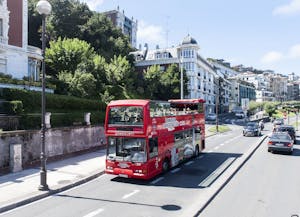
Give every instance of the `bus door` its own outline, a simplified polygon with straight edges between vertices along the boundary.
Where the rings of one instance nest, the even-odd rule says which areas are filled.
[[[148,174],[151,178],[152,177],[159,173],[159,164],[158,147],[158,138],[156,137],[154,137],[149,139],[148,144],[149,151],[147,152],[149,153],[148,156],[149,157],[148,162]]]

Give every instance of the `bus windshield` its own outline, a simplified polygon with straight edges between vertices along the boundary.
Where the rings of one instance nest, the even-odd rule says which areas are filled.
[[[111,125],[135,125],[142,126],[143,124],[143,107],[139,106],[118,106],[114,107],[111,107],[109,111],[108,124]]]
[[[137,138],[127,138],[109,137],[108,140],[108,159],[111,160],[115,160],[137,162],[146,162],[146,144],[145,139]]]

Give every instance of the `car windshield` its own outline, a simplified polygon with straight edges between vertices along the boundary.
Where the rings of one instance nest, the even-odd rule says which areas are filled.
[[[250,127],[253,128],[257,127],[257,123],[252,122],[248,122],[250,123],[247,123],[246,127]]]

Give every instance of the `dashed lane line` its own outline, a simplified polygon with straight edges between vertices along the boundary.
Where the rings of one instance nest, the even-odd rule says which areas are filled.
[[[101,209],[94,210],[96,211],[91,212],[84,216],[82,217],[93,217],[104,211],[104,210],[100,208]]]
[[[134,191],[130,193],[123,196],[122,199],[126,199],[130,197],[139,192],[141,191],[139,190],[134,190]]]

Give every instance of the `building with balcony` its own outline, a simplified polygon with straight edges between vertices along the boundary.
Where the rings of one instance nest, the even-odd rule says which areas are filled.
[[[256,97],[255,86],[251,83],[244,81],[237,77],[233,77],[228,79],[231,83],[231,88],[230,111],[232,108],[239,107],[242,105],[242,99],[249,99],[249,101],[255,101],[256,99]]]
[[[218,90],[217,98],[218,96],[218,109],[219,113],[225,113],[229,112],[229,108],[231,97],[231,83],[228,79],[228,78],[237,76],[238,72],[233,69],[230,64],[230,63],[226,62],[222,59],[218,59],[208,58],[208,62],[212,65],[216,71],[218,75],[218,81],[215,87],[216,93]]]
[[[287,83],[287,100],[289,101],[298,100],[300,99],[299,94],[299,82],[294,81],[292,82]]]
[[[136,48],[137,44],[137,27],[138,23],[136,19],[134,22],[133,16],[131,19],[126,16],[125,17],[124,9],[121,13],[119,10],[119,6],[117,9],[118,10],[114,10],[103,12],[103,14],[111,20],[114,26],[119,28],[121,29],[123,34],[127,36],[128,36],[130,43],[132,46],[132,47]]]
[[[169,48],[165,48],[161,49],[157,47],[157,48],[153,50],[149,50],[147,44],[144,50],[139,50],[131,53],[135,56],[135,66],[138,71],[141,72],[149,67],[153,65],[159,65],[163,71],[171,64],[177,64],[185,70],[189,80],[188,83],[188,87],[189,93],[184,93],[184,98],[201,98],[206,100],[206,113],[215,112],[216,99],[217,93],[215,89],[215,80],[218,76],[213,66],[201,56],[198,52],[200,48],[195,39],[188,35],[183,40],[178,46]]]
[[[28,77],[34,80],[38,80],[40,72],[40,65],[42,58],[41,51],[39,48],[33,47],[28,45],[28,9],[27,0],[0,0],[0,73],[8,74],[15,78],[21,79],[24,77]]]

